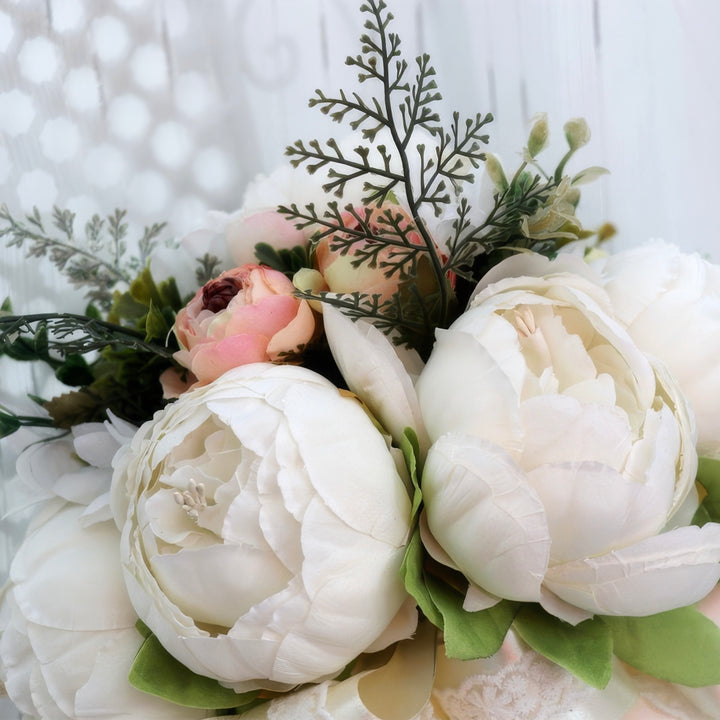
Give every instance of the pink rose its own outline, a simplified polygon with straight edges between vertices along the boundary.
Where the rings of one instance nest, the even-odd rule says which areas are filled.
[[[339,233],[322,238],[315,248],[315,262],[317,269],[322,275],[329,290],[336,293],[346,293],[359,292],[370,295],[380,294],[383,299],[387,299],[397,291],[401,281],[398,272],[387,277],[388,268],[385,263],[397,262],[400,248],[384,247],[378,252],[374,263],[364,262],[357,264],[359,254],[370,250],[377,241],[361,236],[349,246],[345,254],[338,241],[352,237],[349,233]],[[395,204],[372,208],[367,224],[373,234],[391,238],[398,235],[386,218],[388,209],[399,221],[399,226],[406,234],[406,241],[413,245],[423,246],[426,242],[413,228],[412,220],[404,210]],[[412,280],[422,292],[430,292],[435,286],[435,279],[428,259],[424,254],[419,257],[416,277]],[[352,230],[362,230],[361,224],[352,212],[346,211],[341,216],[345,227]],[[364,218],[367,207],[357,207],[355,213]]]
[[[174,356],[177,362],[192,372],[197,378],[197,385],[204,385],[214,380],[231,368],[255,362],[282,361],[300,352],[313,336],[315,325],[313,313],[307,303],[294,296],[295,289],[291,281],[279,272],[263,266],[247,264],[223,273],[200,289],[186,307],[177,314],[174,329],[181,348]]]

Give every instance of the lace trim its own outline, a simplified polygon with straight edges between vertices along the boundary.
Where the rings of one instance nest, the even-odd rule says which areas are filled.
[[[496,673],[475,675],[465,678],[458,688],[436,690],[433,694],[433,703],[443,714],[429,715],[418,720],[437,720],[447,717],[458,720],[558,720],[565,717],[579,720],[585,716],[575,711],[592,701],[595,691],[557,665],[534,653],[528,651],[516,662],[502,666]]]

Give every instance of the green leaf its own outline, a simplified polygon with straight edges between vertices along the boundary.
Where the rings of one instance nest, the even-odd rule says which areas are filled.
[[[117,322],[121,319],[132,320],[136,320],[144,316],[147,311],[147,306],[139,302],[128,292],[121,293],[116,291],[113,297],[113,302],[109,317],[111,321]]]
[[[8,313],[12,313],[12,304],[9,296],[5,298],[3,302],[0,306],[0,312]]]
[[[463,595],[438,578],[427,575],[426,580],[428,591],[434,604],[442,615],[445,646],[447,657],[466,660],[488,657],[499,650],[518,610],[520,604],[509,601],[502,601],[488,609],[475,612],[468,612],[462,608]]]
[[[0,438],[8,437],[21,428],[21,424],[17,417],[0,411]]]
[[[705,489],[707,494],[693,517],[692,523],[701,526],[708,522],[720,522],[720,460],[704,457],[699,458],[698,469],[696,479]]]
[[[147,307],[152,303],[162,307],[162,301],[156,284],[148,267],[145,267],[135,280],[131,283],[129,291],[133,299]]]
[[[423,614],[437,627],[443,630],[443,618],[432,598],[425,583],[424,570],[424,549],[420,537],[419,529],[416,527],[406,547],[400,570],[400,575],[407,591],[416,601]]]
[[[150,341],[156,339],[164,340],[171,331],[171,327],[168,323],[161,309],[159,308],[151,301],[151,303],[145,319],[145,340]]]
[[[589,619],[574,626],[549,614],[536,605],[525,605],[515,619],[515,628],[522,639],[536,651],[577,676],[591,686],[602,689],[608,684],[612,675],[612,662],[613,644],[611,632],[600,617]]]
[[[89,303],[86,307],[84,314],[88,317],[97,320],[101,320],[102,316],[98,308],[93,304]]]
[[[55,371],[56,378],[65,385],[78,387],[79,386],[89,385],[94,379],[93,373],[82,355],[76,354],[69,354],[61,365]]]
[[[309,261],[306,249],[302,246],[297,246],[291,249],[278,249],[273,247],[267,243],[259,243],[255,245],[254,252],[259,264],[264,265],[283,273],[291,278],[299,269],[307,267],[313,267]]]
[[[413,490],[411,516],[411,523],[415,520],[419,511],[422,500],[422,495],[417,476],[418,459],[420,454],[419,441],[415,432],[412,428],[408,427],[404,429],[403,435],[400,440],[400,448],[403,454],[405,461],[413,486]]]
[[[646,617],[602,617],[612,633],[615,655],[626,663],[643,672],[663,680],[693,687],[720,684],[720,628],[711,620],[693,607],[686,607]]]
[[[130,684],[137,689],[182,706],[204,709],[226,709],[243,707],[247,709],[258,700],[259,691],[239,694],[230,689],[222,687],[216,680],[195,674],[166,651],[153,634],[148,634],[138,652],[129,675]]]
[[[158,286],[158,291],[164,307],[171,307],[174,311],[178,311],[184,306],[174,276],[160,282]]]

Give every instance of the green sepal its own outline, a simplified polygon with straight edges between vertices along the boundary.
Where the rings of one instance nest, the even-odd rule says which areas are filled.
[[[88,385],[94,380],[94,376],[90,367],[82,355],[74,353],[67,356],[62,364],[56,369],[55,374],[56,378],[65,385],[77,387]]]
[[[520,606],[520,603],[504,600],[485,610],[470,612],[463,609],[463,595],[439,578],[428,575],[425,580],[431,599],[442,616],[445,647],[446,654],[450,658],[466,660],[488,657],[499,650]]]
[[[236,709],[247,710],[259,702],[260,691],[240,694],[221,686],[216,680],[195,674],[166,651],[157,639],[144,625],[137,629],[145,638],[136,656],[129,674],[129,681],[132,686],[141,691],[158,697],[181,706],[210,710],[223,709]]]
[[[698,463],[698,469],[696,477],[696,481],[701,484],[707,493],[692,519],[692,524],[701,526],[708,522],[720,522],[720,460],[700,456]]]
[[[710,619],[692,606],[689,606],[645,617],[602,617],[612,633],[615,655],[625,663],[647,674],[663,680],[693,687],[697,687],[720,684],[720,628]]]
[[[586,620],[574,626],[547,613],[539,605],[529,604],[524,606],[516,616],[514,627],[522,639],[534,650],[575,675],[589,685],[601,689],[606,687],[612,675],[613,638],[609,627],[598,617]]]

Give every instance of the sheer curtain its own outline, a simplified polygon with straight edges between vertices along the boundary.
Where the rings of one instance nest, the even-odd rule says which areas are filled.
[[[306,105],[313,90],[354,89],[355,77],[343,58],[357,51],[361,26],[358,0],[0,0],[0,199],[17,215],[36,206],[46,214],[55,204],[76,211],[79,228],[93,214],[127,208],[131,230],[155,220],[169,220],[169,234],[181,235],[201,223],[208,208],[231,210],[240,204],[244,186],[258,173],[269,172],[282,162],[284,147],[297,138],[339,136],[345,131]],[[606,166],[613,173],[588,190],[582,215],[589,226],[608,219],[618,227],[618,247],[660,236],[720,260],[720,221],[714,211],[720,148],[717,136],[720,96],[715,77],[720,55],[714,36],[720,23],[720,4],[707,0],[388,0],[408,56],[429,51],[437,70],[445,111],[494,113],[490,147],[512,165],[535,112],[549,112],[555,143],[549,156],[562,154],[562,124],[570,117],[585,116],[594,136],[577,163]],[[80,310],[85,304],[44,261],[28,260],[21,250],[0,245],[0,300],[10,295],[15,311]],[[27,391],[43,395],[49,381],[40,368],[0,362],[0,401],[20,408]],[[11,516],[3,521],[0,565],[6,565],[22,533],[22,521]],[[24,436],[0,442],[0,472],[8,479]]]

